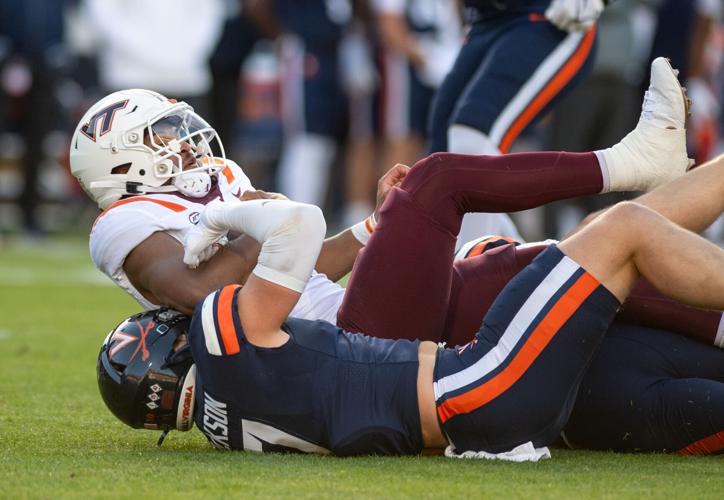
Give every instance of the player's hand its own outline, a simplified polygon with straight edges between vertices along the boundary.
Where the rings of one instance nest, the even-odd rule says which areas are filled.
[[[545,12],[545,17],[553,24],[560,29],[568,32],[588,30],[597,20],[604,8],[604,0],[552,0],[550,5]]]
[[[198,223],[189,230],[184,240],[184,254],[183,261],[189,268],[193,269],[197,268],[199,264],[208,260],[215,255],[222,246],[227,242],[226,235],[228,230],[211,226],[208,221],[208,211],[215,210],[222,210],[224,202],[217,200],[206,205]]]
[[[379,221],[379,211],[384,201],[392,188],[398,186],[407,175],[411,167],[398,163],[382,176],[378,182],[378,185],[376,201],[376,206],[374,211],[374,215],[377,221]]]
[[[288,200],[286,196],[280,193],[270,192],[266,192],[262,190],[247,190],[238,198],[242,201],[246,201],[260,199]]]

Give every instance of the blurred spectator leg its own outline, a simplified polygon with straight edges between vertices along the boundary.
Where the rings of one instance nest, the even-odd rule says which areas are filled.
[[[52,126],[55,112],[55,103],[53,97],[53,72],[46,64],[37,61],[31,64],[32,83],[27,93],[24,97],[24,112],[21,117],[20,131],[25,143],[25,153],[23,159],[23,168],[24,186],[19,201],[23,219],[25,231],[32,235],[37,235],[43,233],[43,227],[38,219],[39,187],[41,167],[44,159],[44,140]]]
[[[241,69],[242,65],[258,40],[259,36],[254,26],[245,15],[239,13],[225,22],[221,37],[211,58],[209,64],[212,80],[210,104],[212,124],[219,134],[227,150],[227,156],[233,149],[235,130],[238,117],[238,104],[241,99],[240,93],[241,83]]]

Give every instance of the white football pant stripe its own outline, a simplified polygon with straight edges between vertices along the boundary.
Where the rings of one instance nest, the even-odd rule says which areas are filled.
[[[491,128],[490,137],[494,143],[499,145],[508,130],[515,121],[525,110],[541,91],[560,70],[577,50],[586,32],[574,32],[567,36],[548,57],[543,60],[533,74],[503,110]]]
[[[434,383],[435,398],[438,400],[447,393],[460,389],[484,377],[503,363],[515,348],[523,335],[546,304],[560,289],[563,285],[581,267],[569,258],[564,256],[562,260],[555,266],[533,292],[518,311],[495,346],[475,363],[460,371],[442,378]]]

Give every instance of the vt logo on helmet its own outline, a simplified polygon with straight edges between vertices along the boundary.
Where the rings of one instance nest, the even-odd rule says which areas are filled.
[[[125,108],[128,103],[128,100],[124,100],[110,105],[98,112],[90,118],[89,122],[81,127],[79,130],[90,139],[94,142],[96,142],[96,132],[98,122],[101,122],[100,136],[104,135],[110,131],[114,115],[117,110]]]
[[[178,192],[191,197],[204,197],[211,189],[211,175],[225,165],[225,154],[223,146],[215,130],[186,103],[171,100],[153,91],[140,89],[129,89],[110,94],[93,105],[81,119],[73,135],[70,150],[71,171],[91,198],[103,209],[125,196],[156,192]]]

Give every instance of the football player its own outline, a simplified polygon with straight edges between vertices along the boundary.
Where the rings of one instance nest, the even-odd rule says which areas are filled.
[[[506,154],[520,134],[546,114],[561,95],[579,82],[592,65],[596,35],[595,22],[603,9],[605,0],[465,0],[465,13],[470,29],[452,69],[445,78],[434,100],[429,122],[431,142],[429,150],[471,154]],[[520,239],[513,223],[506,214],[477,214],[466,217],[460,236],[461,243],[484,233],[509,235]]]
[[[79,123],[71,143],[71,169],[83,187],[103,211],[94,223],[90,236],[90,255],[99,268],[147,309],[166,305],[190,315],[196,301],[215,288],[233,282],[243,282],[256,261],[259,244],[243,234],[227,242],[223,239],[208,252],[218,254],[196,270],[190,270],[182,262],[182,241],[185,234],[197,221],[205,205],[212,200],[249,199],[276,196],[253,189],[247,177],[237,164],[225,157],[223,146],[215,131],[185,103],[172,101],[154,92],[138,89],[131,89],[110,94],[91,107]],[[368,221],[326,241],[316,268],[335,280],[347,273],[360,246],[353,233],[367,235]],[[308,284],[310,299],[301,299],[295,313],[334,320],[343,290],[316,272]]]
[[[303,288],[320,247],[300,248],[302,235],[320,233],[317,211],[278,201],[208,204],[200,223],[188,236],[186,262],[197,266],[208,246],[233,228],[264,242],[259,263],[243,289],[232,285],[212,294],[198,307],[190,334],[199,376],[170,378],[173,387],[141,385],[140,391],[148,390],[146,407],[155,411],[140,414],[137,402],[118,402],[125,382],[139,390],[138,364],[134,365],[132,381],[123,377],[139,349],[125,349],[131,335],[120,327],[108,339],[101,354],[100,371],[112,369],[101,384],[106,400],[118,416],[135,426],[171,428],[178,406],[181,382],[207,388],[203,398],[203,429],[216,446],[253,449],[263,439],[304,437],[304,451],[367,452],[412,452],[424,443],[437,446],[445,441],[437,426],[432,395],[432,368],[435,363],[437,414],[455,451],[483,451],[497,453],[529,438],[533,445],[546,443],[567,418],[572,393],[599,338],[640,271],[651,274],[652,282],[680,300],[719,309],[717,282],[704,283],[702,257],[710,268],[719,265],[722,251],[663,219],[652,207],[684,227],[697,230],[721,213],[720,161],[643,197],[640,204],[622,204],[612,209],[557,246],[550,246],[513,280],[493,306],[474,342],[461,349],[441,351],[433,361],[434,345],[422,343],[418,374],[417,343],[387,343],[341,333],[329,324],[289,320],[283,331],[279,328]],[[507,173],[519,187],[526,187],[528,155],[498,159],[468,158],[467,168],[457,168],[467,178],[460,188],[440,173],[456,168],[453,155],[434,155],[411,170],[384,209],[377,240],[394,206],[409,202],[409,216],[448,230],[436,239],[451,241],[464,210],[487,208]],[[611,183],[634,182],[649,185],[657,171],[640,155],[642,136],[659,136],[662,158],[681,173],[688,164],[682,142],[676,139],[683,130],[684,105],[672,71],[658,63],[659,99],[647,101],[639,128],[622,143],[593,157],[606,163]],[[541,413],[523,412],[513,430],[507,417],[514,394],[531,396],[530,403],[541,405]],[[554,171],[567,171],[566,161],[578,160],[583,174],[592,167],[585,156],[543,155],[534,158]],[[300,415],[277,414],[271,401],[296,401]],[[145,357],[148,342],[154,346],[167,327],[148,338],[150,325],[141,330]],[[693,260],[673,263],[670,258],[681,243]],[[590,189],[586,176],[572,176],[570,190]],[[603,280],[603,287],[569,258],[581,261]],[[643,242],[637,229],[651,226],[653,234]],[[692,207],[686,200],[693,191],[704,195]],[[371,390],[364,395],[344,385],[349,382]],[[499,425],[494,437],[474,431]],[[418,392],[420,416],[409,398]],[[379,374],[370,373],[370,363],[382,365]],[[546,386],[536,388],[535,380],[546,380]],[[525,204],[526,200],[512,199],[510,205]],[[243,380],[244,390],[231,386]],[[556,270],[562,266],[568,270],[559,276]],[[555,334],[569,329],[572,336]],[[472,182],[487,179],[484,187]],[[416,379],[418,390],[408,387]],[[355,401],[342,398],[353,393]],[[544,187],[542,196],[553,195]],[[436,314],[445,316],[444,306]]]
[[[190,315],[195,303],[216,288],[233,283],[244,283],[259,254],[259,243],[245,235],[233,236],[226,246],[223,238],[205,254],[219,253],[193,270],[183,265],[181,240],[197,221],[205,205],[214,199],[231,200],[272,196],[254,191],[240,167],[226,157],[215,131],[185,103],[171,101],[156,93],[135,89],[114,93],[97,102],[80,121],[71,143],[71,169],[102,210],[90,233],[90,253],[97,266],[148,310],[164,305]],[[468,340],[495,294],[492,278],[503,284],[534,255],[531,249],[504,250],[456,264],[453,276],[436,272],[429,259],[451,258],[446,231],[420,244],[416,237],[429,222],[407,215],[412,205],[403,199],[396,201],[370,251],[362,253],[347,292],[333,281],[348,273],[361,247],[370,239],[382,202],[407,171],[400,165],[379,181],[378,213],[324,243],[316,268],[292,314],[298,318],[330,320],[351,331],[365,331],[380,337],[399,336],[403,329],[391,319],[371,324],[390,303],[379,299],[378,287],[396,291],[395,305],[419,312],[414,326],[424,328],[425,336],[460,344]],[[528,183],[520,190],[506,182],[490,183],[489,207],[492,211],[535,206],[555,199],[610,190],[645,188],[633,175],[634,166],[624,165],[615,170],[599,163],[598,156],[591,154],[550,154],[513,156],[503,159],[448,155],[424,162],[443,164],[451,169],[447,181],[466,186],[465,171],[472,162],[496,164],[501,172],[515,164]],[[690,315],[676,314],[670,327],[694,335],[702,330]],[[651,309],[651,301],[638,296],[625,307],[635,317],[644,318]],[[671,146],[666,144],[647,153],[663,162],[686,162],[674,154],[666,158]],[[697,317],[705,319],[712,342],[717,334],[719,315],[702,311]],[[409,287],[428,289],[429,308],[419,308],[419,300],[408,296]],[[442,329],[434,317],[443,297],[449,313]],[[676,144],[683,145],[683,131],[670,132],[678,137]],[[495,271],[486,273],[487,262],[493,260]],[[580,184],[569,183],[574,176]]]

